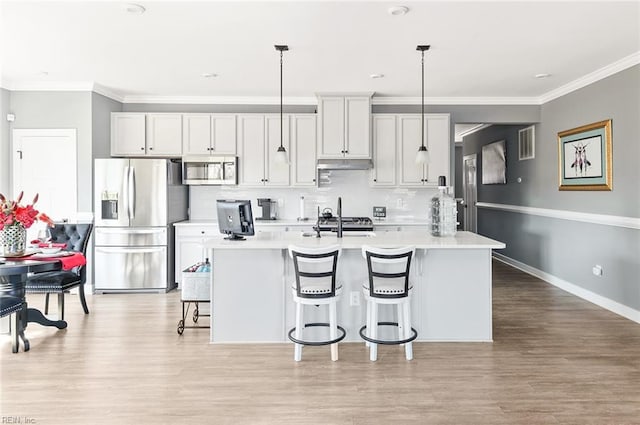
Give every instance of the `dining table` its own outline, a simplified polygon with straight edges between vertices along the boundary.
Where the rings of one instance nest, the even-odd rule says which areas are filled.
[[[26,291],[25,287],[28,276],[32,273],[38,273],[61,270],[62,266],[62,262],[58,259],[53,258],[33,259],[29,258],[21,259],[4,258],[6,259],[0,259],[0,294],[14,296],[23,300],[25,307],[18,314],[18,327],[17,332],[24,345],[24,351],[29,351],[30,345],[25,333],[28,323],[37,323],[43,326],[51,326],[60,329],[65,329],[67,326],[67,322],[63,320],[52,320],[47,318],[40,310],[28,306],[26,299]]]

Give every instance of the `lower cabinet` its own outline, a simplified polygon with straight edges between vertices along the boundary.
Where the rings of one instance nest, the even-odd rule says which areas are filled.
[[[206,251],[202,246],[203,241],[214,236],[220,234],[217,224],[196,226],[191,225],[187,226],[175,226],[175,281],[181,289],[181,274],[183,270],[197,262],[205,261]],[[212,263],[215,266],[213,259],[209,259]]]

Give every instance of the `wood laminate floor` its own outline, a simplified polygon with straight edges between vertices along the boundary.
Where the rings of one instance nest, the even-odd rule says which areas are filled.
[[[494,262],[494,343],[415,343],[413,361],[406,362],[401,347],[380,346],[378,362],[370,363],[364,344],[340,344],[340,361],[331,363],[328,347],[306,347],[301,363],[294,363],[292,344],[209,346],[207,329],[187,329],[181,337],[175,332],[180,313],[179,293],[88,296],[90,315],[84,316],[76,295],[67,296],[68,329],[62,331],[33,324],[28,328],[32,351],[12,355],[8,336],[0,337],[1,375],[0,423],[12,418],[37,424],[476,424],[640,424],[640,325],[602,309],[499,262]],[[29,301],[37,307],[43,306],[43,296],[29,296]]]

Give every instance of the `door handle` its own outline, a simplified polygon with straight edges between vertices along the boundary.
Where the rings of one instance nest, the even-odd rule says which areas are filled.
[[[130,166],[129,192],[130,198],[130,218],[133,219],[135,218],[136,195],[135,178],[135,168]]]

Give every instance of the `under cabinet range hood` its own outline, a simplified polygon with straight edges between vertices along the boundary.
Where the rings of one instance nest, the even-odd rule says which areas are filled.
[[[368,170],[373,168],[372,160],[368,159],[319,159],[317,163],[317,170]]]

